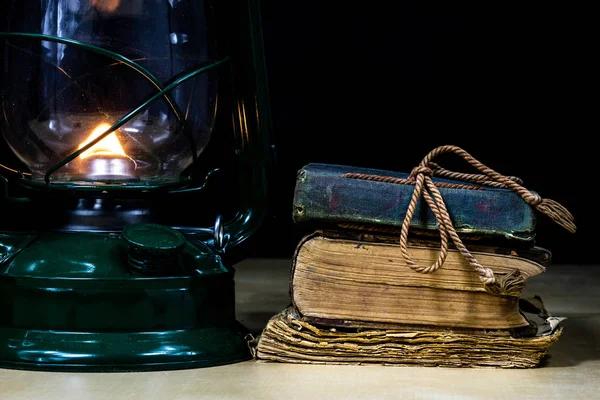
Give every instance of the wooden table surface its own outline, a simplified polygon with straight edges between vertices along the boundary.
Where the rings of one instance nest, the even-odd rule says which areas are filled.
[[[550,349],[550,355],[540,368],[524,370],[474,369],[415,367],[361,366],[326,366],[268,363],[249,361],[225,366],[164,372],[122,373],[74,373],[40,372],[0,369],[0,399],[86,400],[91,399],[325,399],[577,399],[600,399],[600,266],[551,265],[544,274],[528,280],[526,294],[540,294],[549,312],[557,316],[565,316],[563,336]],[[290,263],[289,259],[248,259],[237,265],[236,285],[239,320],[254,332],[259,332],[269,318],[289,304],[287,286]]]

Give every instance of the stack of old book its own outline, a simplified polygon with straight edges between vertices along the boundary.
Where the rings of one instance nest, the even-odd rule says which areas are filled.
[[[560,318],[549,316],[539,298],[526,299],[521,296],[527,280],[545,271],[551,260],[551,252],[535,244],[536,214],[543,213],[571,232],[576,231],[572,215],[561,205],[526,189],[518,178],[503,176],[484,165],[456,146],[443,146],[433,150],[410,174],[332,164],[308,164],[298,172],[293,208],[294,221],[311,231],[298,245],[293,260],[290,279],[291,305],[273,317],[253,345],[256,360],[304,363],[367,364],[525,368],[537,366],[561,333]],[[442,168],[431,160],[443,153],[456,153],[476,168],[476,173],[455,173]]]

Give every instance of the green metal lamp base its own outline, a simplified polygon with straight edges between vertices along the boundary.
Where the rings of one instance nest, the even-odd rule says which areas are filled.
[[[140,251],[152,250],[168,260],[163,270],[157,270],[154,263],[150,274],[130,266],[132,238],[116,233],[0,233],[0,367],[42,370],[85,371],[134,371],[175,369],[214,366],[251,359],[246,337],[249,332],[235,320],[234,270],[222,263],[221,258],[201,242],[185,240],[184,246],[165,246],[165,231],[157,232],[161,247],[147,248],[143,242],[136,242],[136,258]],[[140,238],[146,241],[148,232],[144,231]]]
[[[239,324],[230,328],[205,328],[175,331],[156,332],[112,333],[41,331],[17,329],[0,329],[0,342],[4,344],[0,352],[0,367],[14,369],[92,372],[117,372],[163,370],[208,367],[245,361],[251,359],[246,338],[247,332],[243,326]]]

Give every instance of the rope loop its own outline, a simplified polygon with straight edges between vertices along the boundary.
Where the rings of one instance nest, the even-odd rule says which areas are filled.
[[[421,174],[425,176],[432,177],[434,173],[433,172],[433,171],[430,167],[426,166],[416,166],[412,171],[409,176],[409,179],[415,179],[415,177],[419,174]]]

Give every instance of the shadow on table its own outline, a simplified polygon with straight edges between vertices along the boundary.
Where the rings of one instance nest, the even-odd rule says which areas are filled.
[[[262,331],[267,324],[269,320],[277,314],[277,312],[247,312],[243,313],[240,313],[238,319],[254,336],[258,336]]]
[[[585,315],[583,314],[567,315],[567,319],[561,322],[563,329],[562,335],[559,338],[549,349],[549,353],[541,363],[539,367],[552,368],[558,368],[575,366],[586,361],[596,360],[600,360],[600,314]]]

